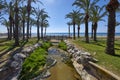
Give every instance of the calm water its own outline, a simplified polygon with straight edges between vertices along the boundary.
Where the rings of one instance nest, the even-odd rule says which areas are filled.
[[[47,33],[46,35],[50,36],[48,35],[55,36],[60,36],[65,35],[63,36],[68,36],[68,33]],[[97,33],[97,36],[107,36],[107,33]],[[35,37],[38,35],[35,33],[33,33],[32,36]],[[84,36],[86,34],[84,33],[80,33],[80,36]],[[115,36],[120,36],[120,33],[116,33]],[[69,35],[73,36],[73,33],[72,33]],[[91,36],[91,33],[89,33],[89,36]],[[77,37],[77,32],[76,35]]]

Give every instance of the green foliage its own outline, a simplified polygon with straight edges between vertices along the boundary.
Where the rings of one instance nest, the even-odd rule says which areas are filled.
[[[67,46],[65,42],[63,41],[61,41],[58,45],[58,47],[66,51],[67,50]]]
[[[33,78],[39,75],[40,75],[40,74],[43,69],[44,64],[45,66],[46,60],[47,51],[42,48],[37,48],[25,61],[22,66],[21,76],[20,74],[19,78],[22,80],[28,80]]]
[[[120,59],[120,41],[118,40],[115,41],[115,46],[116,56],[112,56],[105,53],[106,45],[106,40],[105,39],[101,39],[97,42],[92,41],[88,44],[83,41],[77,40],[72,42],[74,42],[77,46],[78,44],[80,48],[82,48],[87,51],[91,53],[95,58],[99,60],[100,61],[96,64],[98,64],[103,67],[107,69],[116,74],[120,75],[119,72],[120,74],[120,63],[119,65]]]
[[[49,42],[44,42],[42,46],[42,49],[43,47],[46,51],[52,44]]]

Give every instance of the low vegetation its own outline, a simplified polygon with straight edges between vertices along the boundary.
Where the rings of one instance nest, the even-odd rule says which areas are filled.
[[[51,42],[44,42],[42,46],[42,48],[44,48],[46,50],[52,45]]]
[[[97,63],[97,64],[105,68],[118,75],[120,75],[119,72],[120,74],[120,63],[119,65],[120,59],[120,40],[116,40],[115,42],[115,46],[116,56],[113,56],[105,53],[106,44],[106,40],[105,39],[101,39],[97,42],[92,41],[88,44],[84,42],[86,41],[76,40],[73,41],[77,47],[78,46],[80,48],[84,49],[86,51],[90,52],[92,55],[93,56],[97,59],[100,61]]]
[[[28,57],[25,61],[22,66],[22,69],[20,77],[21,80],[26,80],[31,79],[39,75],[40,75],[41,71],[42,71],[44,66],[46,62],[46,57],[47,53],[46,50],[45,50],[42,48],[38,48],[29,56],[31,57]]]
[[[67,50],[67,46],[65,42],[63,41],[61,41],[58,45],[59,48],[66,51]]]
[[[42,46],[34,50],[33,54],[32,52],[31,54],[25,61],[22,66],[22,69],[21,74],[19,78],[22,80],[28,80],[38,76],[39,75],[43,72],[44,68],[44,67],[46,63],[47,50],[51,45],[51,43],[49,42],[44,42]]]

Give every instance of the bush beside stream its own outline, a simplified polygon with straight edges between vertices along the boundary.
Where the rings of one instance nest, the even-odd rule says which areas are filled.
[[[34,50],[33,54],[32,52],[31,54],[25,61],[22,66],[22,70],[20,75],[19,78],[21,80],[28,80],[38,76],[43,72],[44,68],[44,67],[46,63],[47,50],[51,45],[51,43],[49,42],[44,42],[46,43],[42,43],[44,44],[40,47]]]

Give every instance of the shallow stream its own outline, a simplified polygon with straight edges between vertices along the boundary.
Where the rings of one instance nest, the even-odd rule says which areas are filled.
[[[48,57],[53,58],[51,59],[56,59],[57,60],[57,64],[56,62],[55,66],[51,67],[49,70],[51,74],[52,75],[45,80],[81,80],[79,75],[77,73],[73,66],[69,66],[63,62],[63,56],[65,59],[66,55],[65,54],[56,48],[52,48],[50,49],[49,49],[48,53]]]

